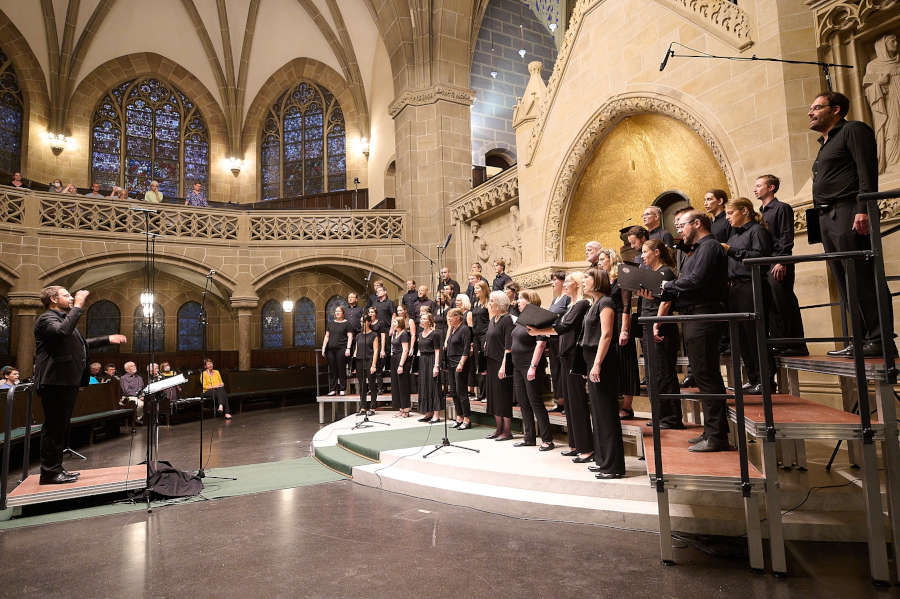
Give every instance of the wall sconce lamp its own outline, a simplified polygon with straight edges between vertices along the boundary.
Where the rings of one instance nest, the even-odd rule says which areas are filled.
[[[50,147],[52,152],[55,156],[59,156],[70,143],[70,139],[61,133],[52,133],[47,130],[46,137],[47,142]]]
[[[238,177],[244,165],[244,162],[241,158],[233,157],[226,160],[228,169],[230,170],[234,177]]]
[[[360,148],[362,153],[368,158],[370,153],[370,146],[368,138],[363,137],[360,141]]]

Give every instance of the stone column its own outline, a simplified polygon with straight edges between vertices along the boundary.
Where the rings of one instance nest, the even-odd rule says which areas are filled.
[[[12,312],[12,327],[16,334],[15,348],[16,360],[16,366],[19,370],[22,378],[31,376],[33,370],[35,346],[34,333],[34,326],[36,318],[44,310],[37,293],[13,292],[9,294],[9,301]]]
[[[240,371],[249,370],[251,366],[251,351],[252,347],[251,334],[251,320],[254,310],[258,305],[258,298],[254,297],[239,297],[233,296],[231,299],[231,307],[236,310],[238,319],[238,344],[239,362],[238,367]]]

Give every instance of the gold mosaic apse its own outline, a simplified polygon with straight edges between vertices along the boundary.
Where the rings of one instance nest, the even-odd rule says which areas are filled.
[[[644,209],[663,193],[674,191],[687,196],[695,207],[703,209],[703,194],[711,188],[728,189],[727,180],[708,146],[696,133],[678,120],[660,114],[642,114],[626,118],[611,131],[595,151],[578,184],[568,213],[565,231],[565,261],[583,260],[585,242],[595,239],[606,247],[618,248],[622,245],[618,232],[623,226],[642,225],[641,216]]]

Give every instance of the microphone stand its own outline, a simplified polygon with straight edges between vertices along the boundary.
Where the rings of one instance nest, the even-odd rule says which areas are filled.
[[[399,236],[399,234],[395,236],[392,230],[389,230],[390,238],[395,239],[403,244],[427,260],[430,265],[430,285],[433,295],[439,297],[439,293],[435,286],[435,266],[436,262],[423,252],[416,247]],[[438,246],[438,250],[440,250],[442,246]]]
[[[839,68],[854,69],[853,65],[834,63],[819,61],[806,61],[792,60],[768,57],[757,57],[755,54],[749,57],[723,56],[706,54],[677,42],[671,42],[659,70],[663,71],[669,58],[703,58],[723,60],[742,61],[759,61],[780,63],[787,64],[810,65],[821,67],[829,91],[833,91],[832,81],[829,68]],[[672,48],[674,44],[698,54],[676,54]]]

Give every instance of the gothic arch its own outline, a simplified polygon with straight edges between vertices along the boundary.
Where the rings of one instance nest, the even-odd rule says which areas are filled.
[[[712,132],[713,128],[701,119],[693,109],[678,103],[674,99],[653,93],[634,92],[613,97],[594,113],[564,154],[566,158],[556,174],[544,219],[544,259],[550,262],[555,262],[563,259],[563,242],[569,207],[583,170],[589,162],[596,149],[610,131],[628,116],[645,113],[657,113],[676,119],[689,127],[707,144],[726,178],[732,192],[738,189],[737,180],[730,161],[722,143]]]
[[[259,276],[252,281],[252,288],[256,294],[273,281],[292,272],[319,266],[339,266],[356,268],[362,271],[373,271],[373,277],[381,278],[401,289],[405,288],[405,280],[394,273],[392,267],[379,265],[370,260],[340,254],[328,255],[308,256],[285,262]]]
[[[1,281],[11,287],[15,284],[15,282],[19,277],[18,273],[12,268],[1,262],[0,263],[0,281]]]

